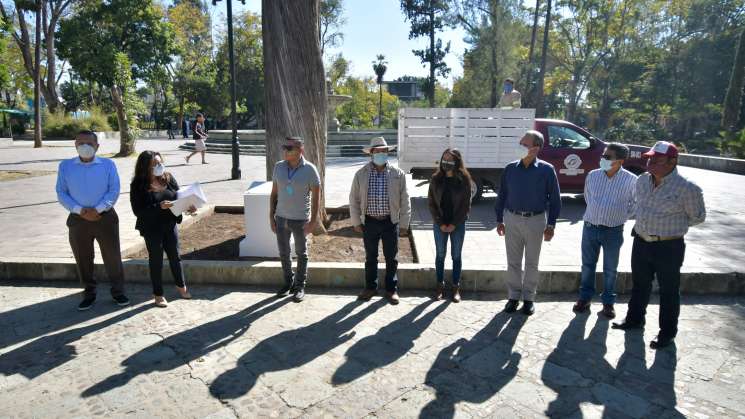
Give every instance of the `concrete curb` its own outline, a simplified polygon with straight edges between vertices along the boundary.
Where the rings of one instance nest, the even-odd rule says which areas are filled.
[[[279,286],[283,281],[280,261],[207,261],[185,260],[183,266],[187,282],[191,284],[209,284]],[[77,273],[74,261],[56,259],[28,261],[6,258],[0,260],[0,280],[20,280],[77,281]],[[342,263],[310,262],[309,267],[309,288],[362,288],[364,284],[364,263]],[[687,294],[706,294],[745,295],[745,273],[682,273],[681,292]],[[461,284],[463,290],[467,292],[505,292],[507,272],[483,266],[473,266],[464,269]],[[434,265],[424,264],[399,264],[399,286],[403,290],[429,290],[435,287],[435,274]],[[575,293],[579,287],[580,272],[555,270],[542,272],[538,289],[542,294],[563,293]],[[128,282],[149,283],[148,261],[129,259],[124,261],[125,277]],[[628,293],[631,289],[631,273],[620,271],[616,289],[617,293]],[[102,264],[95,264],[95,275],[103,285],[107,283],[105,271]],[[165,283],[172,281],[166,263],[163,272]],[[598,289],[602,289],[602,274],[598,274],[596,280]],[[384,267],[381,263],[378,277],[383,279]]]
[[[745,175],[745,160],[700,155],[684,154],[679,154],[679,161],[680,165],[721,172],[743,175]]]
[[[181,225],[180,223],[181,228],[185,228],[199,221],[208,216],[214,214],[216,206],[214,205],[206,205],[197,211],[196,215],[192,216],[184,216]],[[143,238],[141,236],[137,243],[122,249],[122,255],[128,255],[139,252],[145,249],[146,246]]]

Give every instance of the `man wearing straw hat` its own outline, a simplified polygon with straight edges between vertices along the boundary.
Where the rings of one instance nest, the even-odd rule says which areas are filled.
[[[397,271],[398,236],[406,236],[411,214],[410,202],[406,184],[405,173],[400,169],[388,163],[388,152],[395,149],[395,146],[389,146],[383,137],[371,138],[370,146],[362,150],[371,156],[371,162],[362,167],[355,175],[350,192],[350,215],[356,232],[362,233],[366,252],[366,287],[359,296],[359,300],[368,301],[377,293],[378,282],[377,273],[379,243],[382,239],[386,265],[385,282],[386,297],[393,306],[399,302],[397,291]]]

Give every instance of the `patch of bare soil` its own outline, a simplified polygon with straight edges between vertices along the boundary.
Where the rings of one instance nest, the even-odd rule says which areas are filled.
[[[0,170],[0,181],[8,181],[21,179],[25,178],[43,176],[52,174],[56,173],[55,171],[37,170]]]
[[[179,247],[183,259],[200,260],[253,260],[257,258],[239,257],[239,243],[245,237],[244,214],[216,213],[193,224],[179,232]],[[311,261],[324,262],[365,262],[365,253],[362,235],[354,231],[348,214],[333,214],[325,235],[313,235],[309,237],[309,256]],[[410,237],[401,237],[399,241],[398,259],[400,263],[411,263],[415,261],[413,247]],[[148,258],[147,249],[126,256],[130,258],[143,259]],[[379,249],[379,261],[384,263],[382,243]]]

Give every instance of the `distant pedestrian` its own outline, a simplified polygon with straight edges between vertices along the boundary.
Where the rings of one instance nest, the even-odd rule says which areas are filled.
[[[433,227],[436,250],[436,257],[435,262],[436,270],[437,288],[434,296],[434,300],[442,300],[444,296],[444,267],[447,249],[448,238],[451,242],[452,274],[452,301],[456,303],[461,302],[460,287],[460,281],[462,266],[461,253],[466,231],[466,223],[471,207],[472,181],[469,173],[465,166],[459,150],[447,148],[442,154],[438,168],[430,182],[428,196],[428,205],[433,221]]]
[[[83,300],[77,308],[82,311],[90,309],[95,302],[97,283],[94,278],[94,241],[98,242],[107,275],[111,283],[111,295],[118,306],[127,306],[131,301],[124,295],[124,275],[120,249],[119,220],[114,207],[120,193],[120,182],[116,166],[112,160],[95,156],[99,146],[97,135],[91,131],[80,131],[74,141],[79,156],[60,162],[56,187],[57,199],[70,213],[67,219],[67,225],[69,229],[69,240],[75,259],[80,280],[84,287]]]
[[[168,139],[175,139],[174,130],[174,122],[171,118],[167,118],[166,123],[166,124]]]
[[[181,126],[183,138],[189,138],[189,122],[188,118],[184,117],[183,119],[182,117],[182,128]]]
[[[144,238],[149,256],[149,267],[155,305],[159,307],[167,307],[167,301],[164,295],[162,280],[163,252],[167,254],[172,275],[180,296],[185,299],[191,299],[191,295],[186,288],[178,248],[178,225],[182,220],[182,215],[176,216],[170,209],[177,198],[179,186],[176,180],[171,173],[165,171],[161,154],[153,151],[143,151],[138,157],[133,178],[130,187],[130,201],[133,212],[137,218],[135,227]],[[197,208],[191,207],[188,213],[194,213]]]
[[[504,80],[503,87],[503,94],[500,99],[498,106],[501,107],[517,108],[521,108],[521,93],[514,89],[514,81],[510,78]]]
[[[204,127],[204,118],[203,114],[199,113],[196,116],[196,120],[194,126],[193,132],[193,136],[195,147],[195,151],[186,156],[185,159],[188,165],[190,158],[196,154],[201,153],[202,160],[202,164],[209,164],[205,159],[206,151],[206,143],[207,135],[206,131]]]

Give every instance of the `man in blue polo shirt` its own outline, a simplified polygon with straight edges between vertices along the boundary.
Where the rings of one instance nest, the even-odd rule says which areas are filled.
[[[120,182],[115,164],[110,159],[94,156],[99,146],[96,134],[91,131],[82,131],[75,137],[75,145],[79,156],[60,162],[56,187],[58,200],[70,213],[67,220],[69,231],[69,240],[76,262],[79,276],[84,288],[84,299],[77,308],[82,311],[90,309],[96,298],[96,282],[93,276],[94,270],[94,240],[98,242],[107,274],[111,283],[111,294],[115,302],[120,306],[129,305],[129,300],[124,294],[124,280],[119,237],[119,219],[113,207],[118,198],[120,190]]]
[[[550,241],[554,234],[555,225],[561,209],[560,192],[557,178],[553,165],[536,158],[544,143],[543,135],[539,131],[528,130],[519,142],[524,149],[525,156],[507,165],[502,175],[500,188],[495,208],[498,226],[497,230],[498,236],[506,236],[508,301],[505,307],[505,312],[511,313],[516,311],[520,299],[524,300],[521,312],[530,316],[535,312],[534,303],[539,277],[538,267],[542,241]],[[523,272],[523,254],[525,258],[525,266]]]

